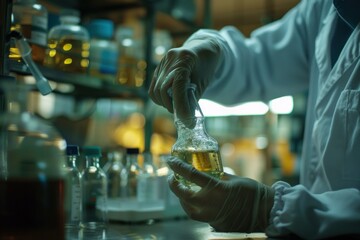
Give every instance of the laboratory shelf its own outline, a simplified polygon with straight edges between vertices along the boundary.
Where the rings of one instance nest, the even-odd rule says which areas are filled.
[[[107,98],[146,99],[147,97],[147,93],[143,87],[130,87],[109,82],[103,79],[91,76],[86,74],[82,74],[70,73],[46,67],[39,65],[37,65],[39,69],[46,78],[50,81],[59,84],[67,84],[73,86],[65,91],[63,87],[55,87],[54,92],[66,95],[71,95],[78,98]],[[20,62],[14,61],[10,61],[10,71],[15,74],[26,76],[32,76],[27,66]]]

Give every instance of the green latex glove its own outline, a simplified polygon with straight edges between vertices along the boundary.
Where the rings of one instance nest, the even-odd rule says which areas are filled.
[[[186,187],[177,181],[173,175],[169,179],[169,184],[170,188],[179,199],[182,206],[189,217],[195,220],[209,223],[216,231],[227,232],[252,232],[265,231],[273,204],[274,194],[274,190],[267,186],[254,180],[247,178],[239,177],[225,173],[222,179],[217,179],[199,171],[190,165],[175,157],[170,157],[168,161],[169,167],[176,173],[180,174],[186,179],[201,187],[200,191],[194,191]]]
[[[155,70],[149,90],[149,95],[156,104],[166,107],[169,112],[173,113],[175,107],[178,119],[187,119],[194,116],[194,112],[189,102],[188,91],[188,87],[191,82],[196,85],[196,96],[197,100],[201,97],[214,75],[220,54],[220,48],[215,41],[210,38],[204,39],[196,39],[188,41],[181,47],[172,49],[165,55],[158,66]],[[171,96],[168,92],[172,92]]]

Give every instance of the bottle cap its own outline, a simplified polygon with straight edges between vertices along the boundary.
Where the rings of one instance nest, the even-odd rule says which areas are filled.
[[[76,145],[67,145],[66,152],[67,155],[69,156],[80,155],[79,152],[79,147]]]
[[[101,149],[100,147],[96,146],[87,146],[83,147],[83,152],[85,156],[98,156],[98,157],[102,156]]]
[[[126,154],[139,154],[139,148],[127,148],[126,150]]]

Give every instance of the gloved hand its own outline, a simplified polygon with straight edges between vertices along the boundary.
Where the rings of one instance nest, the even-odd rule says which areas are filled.
[[[173,108],[176,108],[177,117],[180,119],[186,119],[194,116],[194,113],[188,101],[188,94],[187,87],[190,83],[194,83],[196,86],[196,96],[198,101],[209,83],[209,81],[213,78],[220,54],[220,48],[216,42],[210,38],[198,39],[190,40],[181,47],[172,49],[165,55],[158,66],[155,70],[149,90],[149,95],[156,104],[164,106],[169,112],[174,113]],[[172,92],[172,97],[169,96],[169,88]]]
[[[224,177],[220,180],[197,170],[190,165],[175,157],[169,157],[168,164],[173,171],[181,175],[186,179],[196,184],[202,188],[199,191],[195,192],[178,182],[173,175],[169,179],[169,185],[174,194],[178,197],[183,208],[189,217],[198,221],[208,222],[216,231],[227,232],[246,232],[265,231],[273,204],[274,194],[274,190],[267,186],[251,179],[239,177],[225,173]]]

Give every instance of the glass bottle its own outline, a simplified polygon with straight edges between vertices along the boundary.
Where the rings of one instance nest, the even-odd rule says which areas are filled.
[[[123,154],[119,151],[113,151],[108,154],[108,162],[105,164],[104,169],[108,179],[108,199],[117,199],[121,197],[121,171],[122,171],[124,167],[122,162],[123,158]]]
[[[42,63],[45,55],[45,51],[47,42],[48,20],[48,12],[46,8],[35,0],[15,0],[13,6],[12,23],[11,30],[16,30],[22,33],[27,40],[30,44],[32,49],[32,60],[38,63]],[[10,46],[10,51],[9,58],[19,61],[23,61],[19,52],[19,51],[14,42],[12,42]]]
[[[105,19],[92,19],[88,26],[88,29],[91,37],[90,42],[90,60],[89,71],[91,75],[102,78],[101,79],[114,84],[117,70],[118,64],[117,65],[119,55],[118,46],[112,39],[114,30],[114,24],[111,20]]]
[[[27,111],[27,99],[29,91],[29,86],[17,83],[13,78],[0,79],[1,91],[0,96],[4,93],[6,101],[0,101],[0,106],[6,106],[6,111],[0,114],[0,206],[0,239],[56,239],[63,240],[65,236],[65,197],[66,187],[64,165],[66,161],[65,151],[66,143],[57,130],[50,124]]]
[[[122,196],[132,201],[137,201],[137,193],[138,177],[143,171],[139,165],[139,148],[127,148],[126,151],[126,165],[121,174],[122,182]]]
[[[142,171],[138,176],[137,197],[137,201],[143,205],[144,207],[151,206],[159,205],[163,205],[163,196],[161,196],[160,185],[160,181],[157,175],[156,168],[153,162],[153,158],[151,152],[146,152],[142,154],[143,158]]]
[[[218,142],[207,133],[205,126],[205,118],[195,96],[195,89],[194,85],[190,85],[188,91],[190,109],[194,109],[194,117],[186,119],[179,119],[174,108],[174,116],[177,133],[177,139],[173,146],[172,145],[171,155],[175,156],[190,164],[198,170],[217,178],[221,178],[223,174],[223,167]],[[186,186],[190,188],[196,186],[176,173],[176,178]]]
[[[80,227],[81,205],[81,174],[77,166],[77,162],[80,154],[79,151],[79,147],[76,145],[68,145],[66,149],[67,159],[67,163],[66,167],[69,184],[69,194],[68,198],[69,202],[69,212],[67,213],[65,226],[68,228],[76,229]]]
[[[101,229],[105,228],[108,220],[107,217],[107,178],[105,173],[100,166],[101,148],[96,146],[85,146],[83,149],[83,154],[85,157],[86,162],[86,166],[82,173],[81,179],[82,193],[82,209],[81,226],[86,229]]]
[[[118,70],[116,78],[117,83],[131,87],[142,87],[145,77],[146,67],[147,67],[146,63],[143,59],[143,54],[142,45],[140,40],[135,38],[134,30],[130,27],[120,26],[116,34],[116,40],[119,45],[119,53]]]
[[[60,13],[60,20],[61,24],[51,28],[48,35],[46,55],[44,61],[44,65],[53,68],[68,72],[79,73],[87,73],[89,64],[89,59],[90,37],[87,29],[80,25],[80,17],[78,11],[70,9],[63,9]]]

